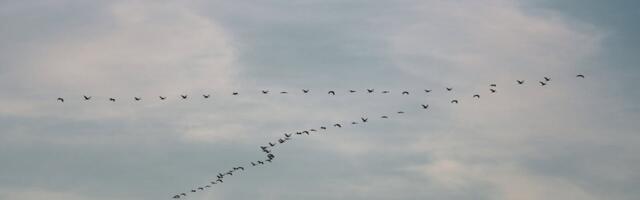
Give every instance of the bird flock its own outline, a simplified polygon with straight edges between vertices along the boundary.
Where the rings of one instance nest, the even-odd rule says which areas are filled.
[[[320,134],[325,133],[331,129],[340,129],[348,125],[366,124],[370,122],[370,118],[383,120],[390,119],[392,115],[400,115],[405,114],[405,111],[398,111],[392,114],[387,114],[371,117],[363,116],[358,119],[345,123],[337,123],[321,125],[314,128],[293,131],[285,133],[280,137],[269,142],[259,147],[260,151],[266,156],[262,159],[246,162],[246,165],[233,167],[227,170],[220,171],[215,177],[203,185],[193,187],[187,191],[173,194],[171,198],[176,199],[185,198],[190,193],[195,193],[224,183],[225,178],[235,175],[242,174],[240,173],[252,167],[260,167],[271,163],[276,157],[273,151],[277,146],[282,145],[291,141],[296,137],[309,136],[313,134]],[[537,82],[542,87],[547,86],[553,80],[547,76]],[[497,93],[497,84],[491,83],[488,88],[489,94],[493,94]],[[429,110],[429,104],[420,104],[416,109],[423,110]],[[526,80],[516,80],[515,85],[524,85]],[[458,104],[462,101],[458,99],[451,99],[450,104]],[[472,94],[471,99],[480,99],[481,94]],[[93,97],[84,95],[83,98],[86,102],[92,100]],[[178,98],[185,100],[190,97],[182,93]],[[301,89],[302,94],[307,94],[311,92],[309,89]],[[330,90],[325,94],[332,95],[336,95],[336,91]],[[366,89],[366,93],[375,93],[376,89]],[[268,90],[262,90],[261,93],[265,95],[272,93]],[[134,97],[133,101],[143,101],[142,97]],[[400,93],[402,95],[410,95],[410,92],[405,90]],[[209,94],[203,94],[202,98],[207,99],[212,96]],[[453,91],[453,87],[445,87],[445,90],[450,92]],[[579,74],[575,76],[584,80],[585,75]],[[107,99],[112,102],[116,101],[116,97],[111,97]],[[432,89],[424,89],[424,93],[431,93]],[[166,100],[167,96],[157,96],[161,100]],[[64,98],[58,96],[57,101],[64,102]],[[347,93],[356,93],[359,91],[353,90],[348,90]],[[385,90],[380,92],[386,94],[391,93],[391,91]],[[233,92],[231,95],[237,96],[240,92]],[[287,94],[287,91],[280,91],[279,94]]]

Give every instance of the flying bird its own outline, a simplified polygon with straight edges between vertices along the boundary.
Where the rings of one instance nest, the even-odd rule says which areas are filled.
[[[547,82],[551,80],[551,78],[545,77],[544,78],[546,82],[547,80]]]
[[[333,91],[329,91],[328,94],[333,95],[335,95],[335,92]]]
[[[368,121],[368,118],[365,118],[361,117],[361,121],[364,123]]]
[[[421,104],[421,105],[423,109],[426,109],[430,106],[427,104]]]
[[[547,85],[547,83],[540,81],[539,84],[540,82],[541,86],[543,86]]]
[[[302,89],[303,93],[308,93],[310,91],[307,89]]]
[[[178,199],[182,196],[178,195],[176,195],[171,198]]]
[[[494,89],[490,89],[491,93],[496,93],[496,90]]]
[[[251,162],[252,167],[253,166],[255,166],[258,165],[253,162]]]
[[[374,89],[367,89],[368,94],[369,93],[373,93],[374,91]]]
[[[191,192],[194,193],[197,191],[192,189]]]
[[[265,162],[259,161],[257,161],[258,163],[263,165],[264,163]]]
[[[432,91],[432,90],[427,89],[423,90],[426,92],[424,93],[428,93]]]
[[[525,84],[523,83],[526,81],[522,80],[516,80],[519,85]]]
[[[387,116],[381,116],[381,118],[387,119],[389,117]]]
[[[335,127],[341,128],[342,126],[343,125],[336,123],[338,124],[334,124]]]
[[[142,99],[139,97],[134,97],[135,102],[136,101],[140,101]]]
[[[167,97],[159,96],[160,100],[165,100],[166,98]]]
[[[264,94],[268,94],[270,92],[267,90],[262,90],[263,95]]]
[[[56,101],[59,101],[63,103],[64,101],[64,99],[60,97],[56,99],[58,100]]]
[[[398,111],[397,113],[400,114],[404,114],[406,112],[402,111]]]
[[[458,104],[459,103],[457,99],[456,101],[455,99],[451,101],[451,103],[455,103]]]
[[[409,92],[408,91],[404,91],[403,90],[402,95],[409,95]]]
[[[355,93],[357,91],[353,90],[349,90],[350,93]]]
[[[497,87],[497,85],[495,84],[490,84],[490,87]]]
[[[276,144],[269,142],[268,144],[272,147],[274,147]]]
[[[314,132],[318,130],[315,129],[309,129],[309,131]]]
[[[188,97],[188,95],[180,95],[182,99],[187,99]]]
[[[581,74],[576,75],[577,78],[585,78],[585,76]]]
[[[325,126],[321,126],[320,129],[322,130],[326,130],[327,128]]]
[[[204,188],[203,187],[199,187],[196,189],[200,190],[204,190]]]
[[[240,93],[237,92],[233,92],[232,95],[238,95]]]
[[[353,125],[358,124],[358,123],[354,121],[355,122],[350,123]]]
[[[87,101],[91,99],[93,97],[89,96],[85,96],[87,95],[83,96],[85,101]]]
[[[207,94],[202,96],[206,99],[210,97],[210,94]]]
[[[114,98],[109,98],[109,101],[115,102],[117,100]]]
[[[447,87],[446,90],[448,91],[452,91],[453,88],[451,88]]]
[[[474,98],[478,98],[479,100],[480,96],[479,94],[477,94],[473,95]]]
[[[285,134],[287,133],[283,134],[286,135],[284,136],[288,138],[291,137],[291,134]]]
[[[283,94],[287,94],[289,92],[283,91],[279,93]]]
[[[386,90],[381,92],[384,94],[386,94],[390,92]]]

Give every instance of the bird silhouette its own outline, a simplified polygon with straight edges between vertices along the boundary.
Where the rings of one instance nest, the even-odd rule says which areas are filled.
[[[278,139],[279,144],[280,143],[284,143],[286,141],[283,139]]]
[[[398,111],[397,113],[400,114],[404,114],[406,112],[402,111]]]
[[[302,131],[302,133],[304,133],[308,135],[309,135],[309,131]]]
[[[381,92],[384,94],[386,94],[390,92],[386,90]]]
[[[526,81],[522,80],[516,80],[519,85],[525,84],[523,83]]]
[[[257,161],[258,163],[263,165],[264,163],[265,162],[259,161]]]
[[[203,187],[199,187],[196,189],[200,190],[204,190],[204,188]]]
[[[451,103],[455,103],[458,104],[459,103],[457,99],[456,101],[455,99],[451,101]]]
[[[585,78],[585,76],[581,74],[576,75],[577,78]]]
[[[180,95],[182,99],[187,99],[188,97],[188,95]]]
[[[490,87],[497,87],[497,85],[495,84],[490,84]]]
[[[343,125],[337,123],[333,125],[336,127],[341,128],[342,126]]]
[[[373,93],[374,91],[374,89],[367,89],[368,94],[369,93]]]
[[[134,97],[135,102],[136,101],[140,101],[142,99],[139,97]]]
[[[109,98],[109,101],[115,102],[117,100],[114,98]]]
[[[551,81],[551,78],[545,77],[544,76],[545,81],[548,81],[546,82]]]
[[[409,95],[409,92],[408,91],[404,91],[403,90],[402,95]]]
[[[64,101],[64,99],[60,97],[59,98],[58,96],[57,101],[59,101],[63,103]]]
[[[197,191],[192,189],[191,192],[193,193],[197,192]]]
[[[215,180],[220,183],[223,183],[223,181],[224,180],[220,179]]]
[[[451,88],[447,87],[446,90],[448,91],[452,91],[453,88]]]
[[[205,188],[210,188],[212,186],[210,185],[206,185]]]
[[[233,92],[232,95],[235,95],[233,96],[240,94],[237,92]]]
[[[309,129],[309,131],[314,132],[318,131],[315,129]]]
[[[426,92],[424,93],[428,93],[432,91],[432,90],[427,89],[423,90]]]
[[[268,94],[270,92],[267,90],[262,90],[263,95],[264,94]]]
[[[269,142],[268,144],[272,147],[274,147],[276,144]]]
[[[182,196],[186,196],[186,193],[181,193],[180,195]]]
[[[328,94],[333,95],[335,95],[335,92],[333,91],[329,91]]]
[[[365,118],[361,117],[361,121],[364,123],[366,123],[368,120],[368,118]]]
[[[178,195],[176,195],[171,198],[178,199],[182,196]]]
[[[310,91],[307,89],[302,89],[303,93],[308,93]]]
[[[166,98],[167,97],[159,96],[160,100],[165,100]]]
[[[388,119],[388,116],[381,116],[381,118],[386,119]]]
[[[291,137],[291,134],[285,134],[287,133],[283,134],[286,135],[284,136],[288,138]]]
[[[327,128],[325,126],[321,126],[320,129],[322,130],[326,130]]]
[[[354,121],[355,122],[351,122],[352,125],[358,124],[358,123]]]
[[[258,165],[253,162],[251,162],[252,167],[253,166],[255,166]]]
[[[294,134],[298,135],[302,135],[302,132],[297,132]]]
[[[283,94],[287,94],[289,92],[283,91],[279,93]]]
[[[83,96],[84,100],[87,101],[91,99],[93,97],[89,96],[85,96],[87,95]]]
[[[547,83],[540,81],[539,84],[540,82],[541,86],[543,86],[547,85]]]
[[[210,94],[205,94],[207,95],[203,95],[203,99],[204,98],[206,99],[210,97]]]
[[[496,93],[496,90],[494,89],[490,89],[491,93]]]
[[[426,109],[430,106],[427,104],[421,104],[421,105],[423,109]]]
[[[350,93],[355,93],[357,91],[353,90],[349,90]]]
[[[480,95],[478,94],[473,95],[474,98],[480,98]]]

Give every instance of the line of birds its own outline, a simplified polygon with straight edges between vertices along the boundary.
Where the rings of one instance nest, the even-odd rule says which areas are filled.
[[[551,79],[552,78],[547,77],[543,77],[544,79],[538,82],[542,86],[546,86]],[[89,101],[93,99],[93,96],[82,95],[84,101]],[[178,98],[184,100],[188,99],[190,96],[185,94],[181,94]],[[207,99],[211,98],[211,94],[201,94],[202,98]],[[370,94],[375,93],[375,89],[366,89],[366,93]],[[326,93],[333,96],[337,94],[335,90],[331,90]],[[406,95],[410,95],[410,92],[408,90],[404,90],[399,94]],[[158,99],[162,101],[166,100],[169,97],[165,96],[158,96]],[[64,103],[66,98],[61,97],[57,97],[57,101]],[[517,85],[521,85],[525,83],[525,80],[516,80]],[[310,89],[301,89],[302,93],[306,94],[310,93]],[[133,99],[135,101],[142,101],[144,98],[135,96]],[[107,100],[111,102],[116,102],[118,98],[111,97]],[[261,94],[270,94],[270,90],[261,90]],[[453,91],[453,87],[445,87],[445,91]],[[425,93],[429,93],[433,91],[432,89],[425,89],[423,90]],[[575,76],[578,78],[585,78],[585,75],[579,74]],[[384,90],[380,93],[387,94],[392,92],[388,90]],[[349,93],[357,93],[357,91],[352,89],[347,91]],[[231,95],[238,96],[240,92],[232,92]],[[480,94],[475,94],[473,98],[480,98]],[[285,91],[281,91],[280,94],[287,94],[290,92]],[[497,92],[494,88],[490,89],[491,93]],[[496,84],[490,84],[491,87],[496,87]]]
[[[291,140],[295,136],[308,136],[314,133],[318,133],[326,131],[330,128],[334,128],[338,129],[342,128],[346,125],[355,125],[368,123],[370,121],[369,117],[364,116],[357,120],[345,123],[334,123],[331,125],[325,125],[314,128],[285,133],[284,132],[283,136],[260,147],[261,152],[266,153],[266,159],[264,160],[251,161],[247,167],[256,167],[271,163],[275,156],[273,153],[274,148]],[[224,176],[231,176],[238,171],[243,171],[246,169],[242,166],[237,166],[227,171],[219,172],[216,179],[203,186],[199,186],[189,191],[193,193],[201,191],[214,185],[223,183]],[[176,194],[171,198],[175,199],[183,198],[187,196],[187,193],[183,192],[182,193]],[[544,80],[540,82],[541,86],[547,85],[552,79],[544,76]],[[490,93],[497,93],[497,84],[490,84]],[[429,110],[429,104],[421,104],[418,109],[425,110]],[[379,115],[379,119],[390,119],[389,115]],[[520,85],[524,84],[524,80],[518,80],[516,84]],[[476,99],[480,98],[480,94],[474,94],[472,98]],[[403,111],[397,111],[395,114],[401,115],[406,113]],[[458,104],[459,102],[456,98],[450,102],[453,103]],[[577,77],[584,78],[584,75],[579,74]],[[447,88],[448,91],[453,88]]]

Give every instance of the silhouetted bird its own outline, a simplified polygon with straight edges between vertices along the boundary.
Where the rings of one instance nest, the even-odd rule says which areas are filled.
[[[455,103],[458,104],[459,103],[458,100],[452,100],[451,103]]]
[[[302,135],[302,132],[296,132],[296,135]]]
[[[258,163],[263,165],[264,163],[265,162],[259,161],[257,161]]]
[[[266,153],[269,153],[272,152],[266,149],[261,150]]]
[[[263,95],[264,94],[268,94],[270,92],[267,90],[262,90]]]
[[[186,193],[181,193],[180,195],[182,196],[186,196]]]
[[[478,94],[473,95],[474,98],[480,98],[480,95]]]
[[[389,117],[387,116],[381,116],[381,118],[387,119]]]
[[[210,97],[210,96],[211,95],[207,94],[202,96],[206,99]]]
[[[364,123],[368,121],[368,118],[365,118],[361,117],[361,121]]]
[[[223,181],[224,180],[220,179],[215,180],[220,183],[223,183]]]
[[[160,100],[165,100],[166,98],[167,97],[159,96]]]
[[[180,195],[176,195],[171,198],[178,199],[180,198]]]
[[[539,84],[540,82],[541,86],[543,86],[547,85],[547,83],[540,81]]]
[[[192,189],[191,192],[194,193],[197,191]]]
[[[89,96],[83,96],[84,100],[88,101],[89,100],[93,97]]]
[[[233,92],[232,95],[238,95],[240,93],[237,92]]]
[[[386,94],[390,92],[386,90],[381,92],[384,94]]]
[[[287,94],[289,92],[283,91],[279,93],[283,94]]]
[[[280,143],[284,143],[286,141],[282,139],[278,139],[279,144]]]
[[[58,100],[56,101],[59,101],[63,103],[64,101],[64,99],[60,97],[56,99]]]
[[[343,126],[340,124],[334,124],[335,127],[341,128]]]
[[[325,126],[321,126],[320,129],[322,130],[326,130],[327,128]]]
[[[188,95],[180,95],[182,99],[187,99],[188,97]]]
[[[447,86],[446,90],[448,91],[452,91],[453,88],[448,88]]]
[[[525,84],[523,83],[526,81],[522,80],[516,80],[519,85]]]
[[[352,126],[353,125],[357,124],[357,122],[351,122]]]
[[[309,135],[309,131],[302,131],[302,133],[304,133],[308,135]]]
[[[424,105],[426,104],[421,104],[421,105],[423,109],[426,109],[430,106],[428,104]]]
[[[404,114],[406,112],[402,111],[398,111],[397,113],[400,114]]]
[[[374,91],[374,89],[367,89],[368,94],[369,93],[373,93]]]
[[[268,144],[272,147],[276,145],[276,144],[269,142]]]
[[[495,84],[490,84],[490,87],[497,87],[497,85]]]
[[[577,78],[585,78],[585,76],[581,74],[576,75]]]
[[[402,95],[409,95],[409,92],[408,91],[404,91],[403,90]]]
[[[204,188],[203,187],[199,187],[196,189],[200,190],[204,190]]]
[[[427,89],[423,90],[426,92],[424,93],[428,93],[432,91],[432,90]]]
[[[546,82],[547,80],[547,82],[551,80],[551,78],[545,77],[544,78]]]
[[[212,186],[210,185],[206,185],[205,188],[210,188]]]
[[[109,101],[115,102],[117,100],[114,98],[109,98]]]
[[[243,171],[246,169],[243,167],[239,167],[237,168]]]
[[[307,89],[302,89],[303,93],[308,93],[310,91]]]
[[[496,90],[494,89],[490,89],[491,93],[496,93]]]
[[[260,146],[260,148],[264,150],[268,149],[268,147],[266,146]]]
[[[309,131],[314,132],[317,130],[315,129],[309,129]]]
[[[134,97],[135,102],[136,101],[140,101],[142,99],[139,97]]]
[[[329,91],[328,94],[333,95],[335,95],[335,92],[333,91]]]
[[[253,162],[251,162],[252,167],[253,166],[255,166],[257,165]]]
[[[291,135],[292,134],[286,134],[285,132],[284,136],[285,134],[285,137],[289,138]]]
[[[355,93],[357,91],[353,90],[349,90],[350,93]]]

